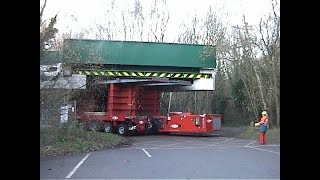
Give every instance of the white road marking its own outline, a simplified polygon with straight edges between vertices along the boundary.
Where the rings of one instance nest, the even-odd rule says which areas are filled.
[[[252,149],[254,149],[259,150],[267,152],[276,153],[274,154],[279,154],[280,156],[280,153],[278,152],[267,150],[262,149],[249,146],[245,146]]]
[[[235,138],[231,138],[227,139],[223,141],[218,142],[210,145],[204,146],[205,147],[216,146],[214,145],[218,144],[229,141],[230,140],[234,139]]]
[[[144,149],[142,149],[146,154],[148,157],[153,157]]]
[[[150,149],[193,149],[202,148],[200,147],[170,147],[164,148],[162,147],[158,148],[160,147],[155,147],[153,148],[147,148]]]
[[[224,148],[243,148],[246,146],[240,145],[236,146],[238,145],[231,145],[229,146],[221,146],[207,147],[205,148],[211,149]]]
[[[65,178],[70,178],[76,171],[87,158],[88,158],[91,153],[88,153],[74,168]]]
[[[243,142],[247,141],[247,142],[251,140],[245,139],[237,139],[238,142]]]
[[[245,145],[246,146],[250,146],[248,145],[255,143],[253,142],[257,142],[255,141],[257,140],[253,141]]]
[[[155,150],[160,149],[158,150],[164,149],[162,150],[171,149],[204,149],[202,148],[209,149],[224,148],[235,148],[242,147],[242,148],[246,146],[240,145],[235,146],[237,145],[234,146],[222,146],[206,147],[207,146],[193,147],[184,146],[174,147],[157,147],[143,148],[146,149],[151,149]],[[142,147],[131,147],[129,148],[120,148],[123,149],[142,149]]]
[[[183,141],[176,143],[165,145],[159,146],[154,148],[159,148],[171,146],[183,143],[188,142],[192,142],[196,140],[191,140],[189,141]]]
[[[204,137],[200,139],[207,140],[209,140],[216,139],[214,140],[219,139],[225,139],[225,137]]]
[[[260,145],[258,146],[250,146],[253,147],[258,147],[265,146],[274,147],[279,146],[280,148],[280,145]]]
[[[207,147],[175,147],[159,148],[149,148],[147,149],[152,149],[167,150],[182,149],[210,149],[225,148],[244,148],[243,144],[242,146],[223,146]]]

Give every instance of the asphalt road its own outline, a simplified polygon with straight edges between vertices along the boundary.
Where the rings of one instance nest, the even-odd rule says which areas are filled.
[[[259,145],[256,141],[230,138],[226,137],[204,137],[157,135],[159,136],[142,136],[128,137],[133,141],[133,145],[125,148],[96,151],[91,153],[74,156],[65,156],[40,159],[40,179],[62,179],[66,178],[77,179],[280,179],[280,145],[275,144]]]

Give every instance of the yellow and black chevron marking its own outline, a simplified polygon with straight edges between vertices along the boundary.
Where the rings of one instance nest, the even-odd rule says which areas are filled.
[[[106,76],[119,77],[157,77],[176,78],[190,78],[194,79],[207,78],[212,78],[212,74],[194,73],[182,73],[162,72],[152,72],[132,71],[116,71],[92,70],[77,70],[76,69],[75,74],[86,75]]]

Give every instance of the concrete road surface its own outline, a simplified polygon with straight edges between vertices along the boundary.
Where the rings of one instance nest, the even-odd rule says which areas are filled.
[[[133,141],[133,145],[129,147],[117,149],[108,149],[75,156],[65,156],[40,159],[40,179],[107,179],[280,179],[280,145],[275,144],[259,145],[257,141],[231,138],[225,137],[205,137],[158,135],[156,136],[141,136],[127,137]]]

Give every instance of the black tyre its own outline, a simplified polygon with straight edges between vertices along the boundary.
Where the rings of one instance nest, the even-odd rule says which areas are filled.
[[[158,129],[160,125],[158,121],[158,120],[153,119],[150,115],[148,118],[149,118],[149,123],[151,124],[146,124],[145,131],[145,135],[154,135],[158,134]]]
[[[111,123],[107,122],[105,123],[103,123],[103,131],[107,133],[112,133],[113,131],[113,127]]]
[[[120,124],[117,129],[117,134],[123,136],[124,136],[128,135],[129,131],[129,128],[127,124]]]

